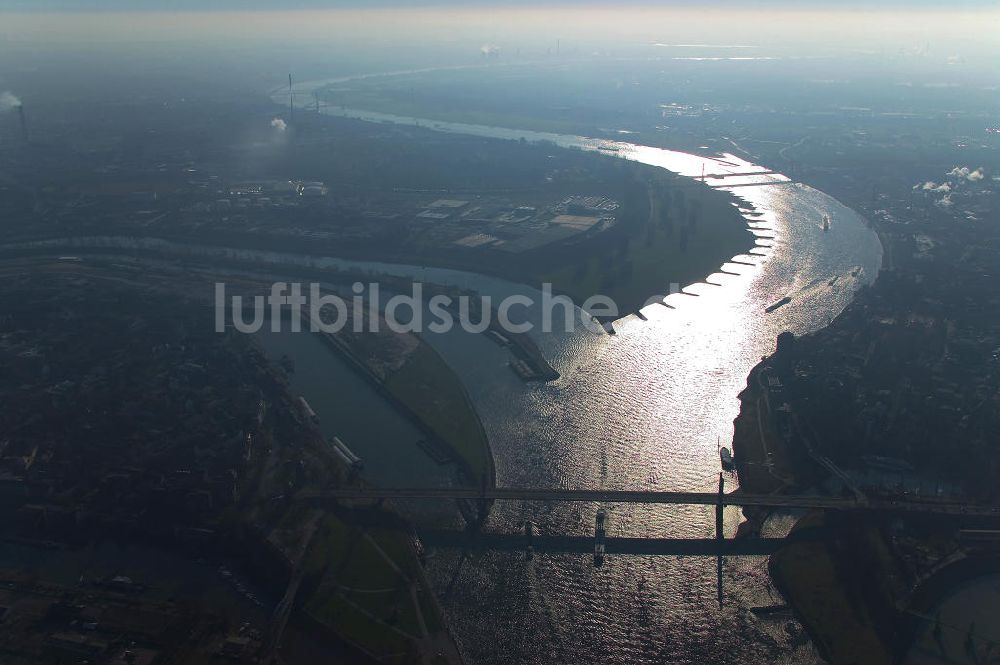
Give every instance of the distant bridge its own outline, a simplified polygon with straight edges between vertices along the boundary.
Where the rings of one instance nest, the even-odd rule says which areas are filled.
[[[904,498],[830,497],[814,495],[793,495],[737,493],[724,493],[724,476],[720,474],[718,492],[690,492],[524,488],[344,488],[299,492],[297,499],[319,503],[345,501],[374,502],[412,500],[453,500],[474,502],[478,507],[479,518],[463,530],[445,529],[423,529],[419,531],[422,541],[432,547],[450,547],[468,550],[521,551],[529,558],[534,552],[593,553],[595,566],[601,565],[606,554],[632,555],[714,556],[716,561],[717,594],[720,607],[723,603],[723,560],[732,556],[767,556],[777,551],[783,544],[822,537],[820,531],[793,532],[786,538],[740,537],[727,539],[724,534],[724,507],[729,506],[876,512],[968,517],[980,521],[1000,518],[1000,506],[969,505],[908,497]],[[600,523],[596,525],[594,536],[537,534],[526,521],[524,534],[493,533],[482,530],[492,501],[577,502],[712,506],[715,514],[715,538],[607,537]]]
[[[1000,506],[978,505],[936,501],[911,497],[895,499],[881,498],[832,497],[815,495],[797,495],[733,493],[653,491],[541,488],[398,488],[394,489],[374,488],[339,488],[327,490],[301,492],[297,498],[308,501],[358,500],[363,501],[430,499],[444,499],[478,501],[596,502],[601,503],[628,503],[678,505],[735,506],[771,508],[815,509],[944,515],[994,518],[1000,518]]]

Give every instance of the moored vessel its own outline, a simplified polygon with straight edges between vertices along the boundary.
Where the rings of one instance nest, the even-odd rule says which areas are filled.
[[[722,447],[719,451],[720,458],[722,469],[726,471],[733,471],[735,467],[734,459],[730,450],[728,447]]]
[[[596,517],[595,534],[594,563],[596,567],[602,566],[604,562],[606,533],[606,527],[607,512],[602,508],[597,511]]]
[[[792,298],[790,296],[786,296],[766,307],[764,311],[767,313],[770,313],[791,302]]]

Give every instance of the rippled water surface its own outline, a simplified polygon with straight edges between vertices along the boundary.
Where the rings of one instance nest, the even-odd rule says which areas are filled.
[[[740,393],[751,368],[774,349],[776,336],[787,329],[801,335],[822,328],[850,302],[856,290],[874,279],[882,257],[877,237],[855,213],[823,193],[777,174],[752,176],[765,169],[730,155],[709,158],[625,143],[345,111],[362,119],[419,124],[439,130],[502,138],[540,140],[591,150],[611,147],[620,156],[690,176],[726,175],[706,181],[716,187],[758,183],[732,189],[758,212],[747,219],[761,246],[698,283],[645,309],[646,321],[632,316],[617,323],[617,336],[589,333],[538,335],[539,344],[563,377],[551,384],[522,384],[506,366],[508,353],[482,337],[459,332],[426,336],[464,380],[489,434],[501,486],[656,489],[715,491],[719,471],[718,442],[729,446]],[[795,624],[752,616],[749,606],[781,602],[770,590],[764,557],[745,557],[724,562],[725,605],[718,607],[714,558],[610,556],[602,569],[594,569],[591,556],[538,554],[531,562],[516,554],[437,551],[431,559],[430,572],[463,649],[472,663],[740,663],[809,662],[816,658]],[[485,294],[538,293],[529,287],[460,271],[290,255],[271,252],[185,246],[185,253],[248,258],[262,263],[361,268],[476,289]],[[696,537],[713,536],[714,521],[711,507],[609,506],[609,535]],[[592,534],[597,504],[523,505],[497,504],[487,528],[514,532],[530,517],[542,533]],[[171,244],[152,239],[90,238],[56,243],[103,247],[163,247]],[[727,509],[727,529],[732,532],[740,520],[737,509]],[[788,295],[792,302],[767,315],[765,307]],[[353,443],[362,456],[373,453],[359,435]],[[322,417],[323,398],[310,396]],[[829,232],[821,230],[824,215],[832,220]]]
[[[540,343],[563,377],[550,385],[523,385],[503,368],[503,356],[483,355],[474,342],[432,340],[466,381],[491,437],[500,485],[715,490],[719,471],[718,442],[728,446],[739,407],[737,397],[751,368],[774,349],[776,336],[787,329],[801,335],[822,328],[849,303],[858,287],[874,280],[882,257],[877,237],[853,211],[821,192],[778,175],[739,175],[767,170],[728,154],[714,159],[624,143],[411,119],[364,112],[344,111],[357,118],[423,125],[437,130],[513,139],[542,140],[586,149],[617,148],[618,155],[688,176],[735,174],[706,181],[718,187],[761,182],[731,190],[761,213],[747,218],[762,247],[721,267],[721,273],[665,299],[671,307],[646,307],[647,322],[633,316],[617,324],[618,336],[586,334],[541,336]],[[717,606],[715,559],[668,557],[610,557],[604,568],[594,569],[591,556],[538,555],[531,562],[512,554],[465,555],[439,551],[431,568],[459,639],[473,662],[600,662],[757,663],[814,661],[815,657],[797,627],[752,616],[746,607],[781,601],[770,595],[765,559],[756,556],[725,561],[725,606]],[[610,534],[705,537],[714,534],[711,508],[610,506]],[[500,505],[496,506],[488,528],[514,531],[529,517],[545,532],[592,534],[597,505]],[[767,315],[764,308],[787,295],[789,304]],[[726,528],[734,530],[740,514],[730,509]],[[832,220],[829,232],[821,230],[824,215]]]

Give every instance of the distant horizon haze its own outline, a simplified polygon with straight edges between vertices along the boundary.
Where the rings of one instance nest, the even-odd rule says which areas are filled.
[[[975,0],[945,5],[923,2],[905,5],[894,0],[833,6],[823,3],[794,4],[787,2],[740,4],[727,0],[695,5],[687,2],[609,4],[593,2],[490,2],[486,1],[425,3],[377,0],[362,7],[354,1],[305,0],[284,5],[272,1],[173,3],[168,11],[155,2],[121,2],[113,0],[67,3],[56,0],[0,0],[0,40],[14,43],[41,39],[127,42],[214,39],[330,39],[400,41],[488,39],[498,44],[560,38],[599,42],[667,42],[729,45],[734,43],[765,47],[799,43],[842,48],[884,49],[930,45],[956,50],[962,47],[997,51],[1000,28],[1000,7]]]

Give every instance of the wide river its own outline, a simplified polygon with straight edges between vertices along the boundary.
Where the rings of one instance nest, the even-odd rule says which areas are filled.
[[[760,249],[720,268],[731,274],[715,273],[702,283],[665,298],[676,309],[654,306],[645,309],[648,322],[634,317],[617,324],[618,336],[578,334],[540,336],[539,342],[563,378],[547,385],[524,385],[503,369],[505,358],[450,339],[435,345],[464,379],[491,438],[499,485],[714,490],[719,472],[718,440],[728,446],[739,407],[738,396],[752,367],[774,350],[776,336],[787,329],[801,335],[822,328],[850,302],[859,287],[875,279],[883,251],[875,234],[857,214],[824,193],[777,175],[737,175],[769,170],[728,154],[711,159],[652,147],[569,136],[417,119],[340,109],[335,113],[372,121],[419,125],[433,130],[499,138],[550,142],[558,146],[602,151],[692,177],[727,174],[726,178],[708,178],[709,185],[730,188],[759,212],[747,221],[762,238]],[[531,562],[512,554],[488,554],[464,560],[460,553],[438,552],[431,567],[456,633],[472,663],[745,663],[810,662],[817,658],[796,627],[786,629],[786,620],[759,619],[746,608],[781,601],[770,597],[765,558],[729,559],[724,567],[725,605],[718,608],[714,559],[657,557],[612,558],[595,570],[591,556],[536,556]],[[706,537],[714,532],[711,509],[610,505],[610,534]],[[496,506],[489,528],[515,530],[525,518],[535,519],[542,531],[592,534],[597,505],[506,505]],[[768,315],[763,308],[787,295],[793,301]],[[727,517],[727,528],[734,529],[740,516],[734,509]],[[830,231],[821,230],[823,216],[830,216]]]
[[[671,307],[654,305],[643,310],[648,320],[630,317],[617,323],[615,336],[585,332],[537,335],[539,344],[563,378],[550,384],[523,384],[507,367],[508,353],[482,336],[459,332],[426,336],[464,381],[491,439],[499,485],[545,487],[716,490],[719,469],[718,442],[729,446],[747,374],[773,348],[779,332],[810,333],[827,325],[852,299],[858,288],[873,281],[881,264],[881,246],[875,234],[856,213],[824,193],[778,175],[746,175],[768,170],[728,154],[711,158],[625,143],[342,110],[337,113],[371,121],[419,124],[429,129],[498,138],[538,141],[612,154],[692,177],[727,174],[707,181],[712,186],[731,189],[758,212],[747,219],[761,247],[720,267],[723,271],[664,299]],[[724,563],[725,605],[717,605],[715,560],[707,557],[611,557],[597,570],[590,555],[538,555],[528,562],[522,555],[495,553],[467,556],[457,551],[436,551],[428,567],[459,643],[471,663],[750,663],[812,662],[817,658],[794,621],[756,617],[747,608],[781,602],[770,592],[765,557],[730,558]],[[286,255],[263,251],[186,248],[196,253],[239,255],[265,263],[354,267],[469,287],[496,296],[535,292],[530,287],[459,271]],[[715,532],[712,508],[609,505],[609,534],[710,538]],[[592,535],[597,505],[505,504],[496,505],[487,529],[515,531],[530,517],[542,532]],[[375,482],[402,483],[383,444],[357,434],[351,444],[361,456],[384,458]],[[346,394],[336,378],[325,389],[319,368],[302,389],[322,419],[337,420],[337,411],[325,408],[324,390]],[[119,239],[74,240],[79,246],[161,245],[162,241]],[[740,519],[738,509],[728,509],[726,527],[732,533]],[[764,308],[787,295],[792,302],[767,315]],[[420,469],[407,449],[397,467]],[[821,230],[824,215],[832,220],[829,232]]]
[[[506,357],[464,337],[426,335],[465,381],[491,439],[500,485],[715,490],[719,470],[718,441],[728,446],[749,370],[773,350],[780,332],[809,333],[826,326],[879,271],[882,249],[876,235],[856,213],[822,192],[778,175],[748,175],[768,170],[731,155],[709,158],[632,144],[545,133],[415,119],[347,109],[335,113],[370,121],[420,125],[432,130],[506,139],[537,141],[613,154],[691,177],[727,174],[706,182],[732,191],[758,211],[747,219],[762,247],[721,267],[724,271],[665,299],[672,307],[646,307],[647,322],[633,316],[616,324],[618,336],[587,333],[539,336],[539,343],[563,378],[552,384],[524,385],[505,369]],[[651,557],[611,558],[598,570],[589,556],[521,556],[497,553],[464,559],[460,552],[438,552],[430,567],[458,639],[473,663],[643,663],[742,663],[809,662],[817,658],[797,626],[753,616],[747,608],[781,601],[771,597],[765,558],[729,559],[725,565],[725,605],[718,608],[714,559],[707,558]],[[715,531],[711,509],[610,505],[610,534],[707,537]],[[592,534],[597,505],[505,505],[496,506],[488,528],[515,530],[528,517],[544,532]],[[526,290],[486,278],[455,274],[452,281],[495,292]],[[765,315],[765,307],[788,295],[790,304]],[[733,530],[741,518],[735,509],[727,515],[727,528]],[[427,279],[443,279],[439,271],[427,271]],[[828,233],[821,228],[824,215],[832,222]]]

